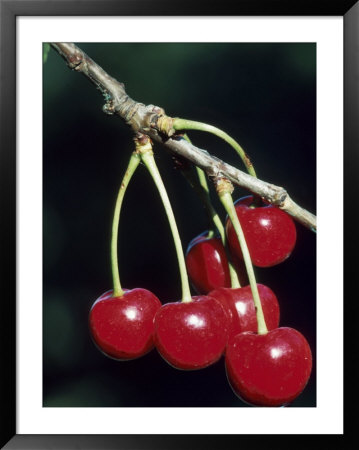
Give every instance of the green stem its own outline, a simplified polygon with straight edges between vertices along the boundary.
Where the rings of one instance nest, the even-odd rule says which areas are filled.
[[[249,158],[242,147],[233,138],[223,131],[211,125],[195,121],[185,119],[177,118],[173,118],[173,129],[178,130],[196,130],[208,132],[213,134],[225,141],[234,148],[242,160],[249,174],[256,178],[256,173],[252,164]]]
[[[265,334],[268,332],[260,299],[256,281],[250,256],[242,228],[239,221],[232,198],[231,194],[224,190],[223,192],[219,192],[220,199],[232,223],[238,238],[242,252],[251,288],[256,312],[258,328],[258,334]]]
[[[170,226],[174,241],[177,255],[181,280],[182,290],[182,302],[188,302],[192,301],[185,261],[181,242],[175,219],[173,212],[166,190],[154,159],[152,150],[144,150],[140,150],[142,160],[150,173],[155,183],[158,190],[164,206]]]
[[[212,204],[209,193],[209,189],[206,176],[204,171],[195,165],[198,179],[195,179],[187,173],[184,174],[187,178],[190,183],[196,190],[205,207],[209,217],[218,231],[221,238],[221,240],[226,252],[230,277],[231,283],[231,288],[239,288],[241,287],[239,279],[236,271],[230,259],[226,238],[224,227],[218,214]],[[191,142],[189,138],[185,133],[184,137],[190,144]]]
[[[112,226],[111,247],[111,264],[113,283],[113,297],[121,297],[124,293],[121,286],[120,281],[118,265],[118,257],[117,253],[118,249],[118,231],[121,208],[123,200],[127,187],[132,176],[141,160],[139,155],[134,152],[131,156],[128,166],[123,178],[118,194],[116,202]]]
[[[208,231],[207,236],[208,239],[213,239],[211,238],[215,237],[216,234],[214,229],[212,228],[211,227]]]

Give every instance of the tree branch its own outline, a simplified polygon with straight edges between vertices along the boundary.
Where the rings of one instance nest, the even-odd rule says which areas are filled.
[[[172,133],[164,133],[163,127],[158,125],[165,116],[165,112],[162,108],[152,105],[146,105],[136,102],[127,95],[123,84],[112,77],[73,43],[51,43],[52,47],[64,58],[70,68],[81,73],[91,81],[102,93],[106,102],[102,110],[107,114],[114,114],[120,116],[132,129],[135,133],[140,132],[148,135],[154,141],[162,144],[170,151],[188,160],[205,171],[209,177],[217,177],[221,176],[261,197],[270,203],[277,206],[288,213],[296,220],[311,230],[316,231],[316,216],[301,207],[292,200],[285,189],[255,178],[211,155],[206,151],[191,144],[180,136],[176,135],[168,136]]]

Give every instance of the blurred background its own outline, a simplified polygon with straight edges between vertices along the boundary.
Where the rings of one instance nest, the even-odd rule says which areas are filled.
[[[117,117],[102,113],[103,97],[85,77],[69,70],[62,58],[51,48],[43,68],[43,401],[44,407],[247,407],[233,393],[226,379],[223,359],[206,369],[188,372],[173,369],[154,350],[142,358],[126,362],[116,362],[100,353],[91,340],[88,330],[88,314],[92,304],[102,293],[112,288],[110,264],[110,234],[114,204],[119,186],[133,148],[131,130]],[[250,156],[259,178],[286,188],[293,200],[316,214],[316,46],[310,43],[200,44],[161,44],[76,43],[112,76],[124,83],[128,95],[139,102],[163,107],[168,115],[192,119],[212,124],[226,131],[238,141]],[[181,290],[175,251],[167,220],[155,188],[142,165],[130,184],[124,201],[119,232],[119,262],[122,285],[127,288],[142,287],[153,291],[163,303],[180,300]],[[311,346],[314,359],[313,373],[304,392],[292,403],[291,407],[316,407],[316,238],[314,233],[297,223],[297,244],[290,258],[276,267],[255,270],[258,282],[268,285],[277,295],[281,310],[281,325],[295,328],[304,334]],[[208,228],[206,214],[199,200],[179,172],[174,169],[170,155],[161,146],[155,146],[156,158],[172,203],[184,249],[193,238]],[[244,171],[238,156],[233,149],[214,136],[191,131],[190,136],[194,144]],[[234,199],[248,194],[237,186]],[[214,204],[224,217],[223,210],[213,194]]]

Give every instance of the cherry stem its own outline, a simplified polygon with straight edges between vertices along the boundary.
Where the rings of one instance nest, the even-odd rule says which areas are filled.
[[[207,236],[205,236],[209,239],[213,239],[211,238],[215,237],[215,230],[214,232],[213,228],[210,228],[208,231]]]
[[[118,257],[117,253],[118,249],[118,231],[120,215],[122,205],[124,196],[131,178],[139,164],[141,160],[140,156],[135,152],[133,152],[129,161],[128,166],[124,175],[122,181],[118,194],[115,207],[113,221],[112,225],[111,248],[111,264],[113,283],[113,297],[121,297],[124,293],[121,286],[119,274],[118,263]]]
[[[195,130],[208,132],[213,134],[222,139],[235,149],[238,154],[242,160],[246,168],[248,173],[254,177],[256,177],[256,173],[252,164],[248,156],[244,150],[239,143],[226,133],[218,128],[211,125],[195,121],[184,119],[178,118],[174,118],[172,123],[173,129],[178,130]]]
[[[230,258],[225,231],[223,225],[219,216],[217,212],[213,206],[210,198],[209,189],[206,176],[204,171],[197,166],[195,166],[198,178],[190,177],[190,175],[185,173],[185,175],[189,182],[196,190],[205,207],[207,212],[210,219],[213,223],[219,234],[226,253],[231,283],[231,288],[239,288],[241,287],[239,279],[236,271],[234,268]],[[185,133],[184,138],[190,143],[192,142]],[[208,237],[212,238],[213,236],[209,234]]]
[[[184,256],[181,241],[172,208],[164,185],[153,155],[152,146],[149,139],[142,141],[137,139],[136,144],[137,148],[142,160],[146,166],[159,192],[163,205],[165,209],[171,230],[175,246],[181,279],[182,293],[182,302],[191,302],[192,300]]]
[[[256,313],[258,328],[258,334],[266,334],[268,330],[266,325],[262,307],[252,264],[249,252],[241,225],[236,212],[231,193],[233,189],[222,186],[225,184],[231,184],[228,180],[222,179],[217,183],[217,190],[220,199],[231,221],[237,235],[243,256],[252,293]]]
[[[207,181],[205,175],[204,171],[196,166],[198,176],[201,186],[205,183],[207,189],[204,188],[206,195],[203,196],[204,203],[214,224],[217,229],[219,234],[226,253],[231,283],[231,288],[239,288],[241,287],[239,279],[236,271],[234,268],[230,258],[225,231],[224,227],[218,214],[214,208],[210,200]]]

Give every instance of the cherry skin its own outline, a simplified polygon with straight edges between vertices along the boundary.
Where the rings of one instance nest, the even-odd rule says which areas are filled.
[[[186,255],[186,264],[188,275],[192,285],[198,294],[206,295],[208,292],[221,287],[230,287],[231,283],[227,257],[223,244],[219,236],[208,238],[208,231],[205,231],[190,242],[187,248]],[[246,280],[246,273],[243,261],[238,261],[235,265],[237,272],[241,282]]]
[[[201,294],[206,294],[210,291],[219,287],[230,287],[231,285],[227,259],[224,247],[220,238],[216,236],[210,239],[207,231],[194,238],[189,244],[186,253],[186,265],[190,281],[197,292]]]
[[[227,340],[227,334],[228,318],[221,304],[209,296],[193,296],[191,302],[174,302],[163,305],[155,315],[155,345],[162,357],[171,365],[176,368],[186,370],[192,370],[204,368],[219,360],[224,351]]]
[[[291,217],[286,213],[277,207],[266,204],[257,208],[253,203],[253,196],[247,196],[242,198],[235,202],[235,207],[239,220],[241,224],[251,258],[253,264],[258,267],[270,267],[280,263],[289,257],[294,248],[296,240],[296,230],[295,225]],[[227,217],[226,224],[226,232],[231,252],[239,258],[243,259],[242,254],[236,233],[230,220]]]
[[[219,301],[225,309],[229,317],[229,324],[228,339],[242,332],[247,331],[257,332],[258,328],[255,308],[251,288],[249,285],[244,287],[235,289],[225,288],[221,288],[211,291],[209,295]],[[270,330],[277,328],[279,324],[280,312],[277,298],[273,291],[268,287],[261,284],[257,284],[258,291],[260,298],[267,328]]]
[[[113,291],[111,290],[100,296],[95,302],[91,308],[89,316],[89,327],[93,340],[100,350],[108,356],[120,360],[127,360],[137,358],[147,353],[154,347],[153,336],[154,327],[153,323],[154,317],[161,304],[158,298],[148,290],[140,288],[129,290],[124,290],[124,294],[119,297],[113,297]]]
[[[312,357],[310,348],[308,343],[302,334],[292,328],[282,327],[270,331],[266,334],[259,335],[252,332],[241,333],[232,338],[227,347],[225,361],[228,380],[234,392],[244,401],[252,405],[273,407],[284,406],[290,403],[303,391],[310,377],[312,365]]]

